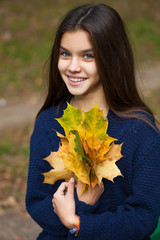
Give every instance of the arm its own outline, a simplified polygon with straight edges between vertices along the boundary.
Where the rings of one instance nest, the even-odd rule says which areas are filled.
[[[52,200],[54,212],[55,212],[61,221],[68,229],[72,229],[74,228],[74,224],[78,225],[78,221],[79,221],[78,217],[75,212],[75,208],[74,193],[74,180],[73,178],[67,183],[68,182],[63,182],[58,189],[54,195]]]
[[[54,195],[52,200],[54,211],[57,215],[63,224],[69,229],[73,229],[74,227],[79,225],[79,218],[77,214],[76,216],[76,206],[74,198],[74,180],[73,178],[67,183],[68,182],[63,182],[58,189]],[[77,192],[79,200],[83,202],[88,205],[94,205],[98,200],[102,194],[104,190],[104,187],[103,182],[99,185],[97,185],[89,191],[87,189],[81,196],[81,189],[82,185],[79,181],[77,187]]]
[[[76,213],[81,219],[80,232],[79,230],[78,238],[70,234],[68,236],[68,240],[74,240],[72,239],[83,240],[81,239],[90,240],[102,239],[111,240],[109,239],[118,240],[144,240],[148,239],[151,234],[156,226],[159,214],[160,214],[160,140],[156,140],[148,147],[147,145],[144,153],[136,155],[137,159],[133,171],[133,187],[132,194],[125,199],[123,204],[118,206],[114,212],[109,211],[99,214],[92,213],[90,214],[85,211],[84,207],[80,207]],[[67,219],[63,214],[65,211],[65,206],[63,203],[61,206],[62,211],[62,215],[59,216],[62,222],[70,229],[73,225],[70,226],[66,224]],[[75,210],[67,213],[68,216],[73,216],[71,219],[75,219],[75,213],[72,215]],[[73,194],[72,196],[72,203],[73,201]]]
[[[63,236],[68,234],[68,229],[66,229],[57,216],[53,211],[52,202],[52,197],[54,192],[56,191],[60,184],[60,182],[53,185],[43,184],[43,178],[42,173],[48,171],[50,166],[47,162],[42,159],[49,155],[51,150],[58,150],[53,148],[47,134],[41,118],[38,118],[31,138],[30,151],[30,159],[28,177],[28,181],[26,199],[26,207],[28,211],[31,216],[49,235],[54,236],[57,240],[59,236]],[[58,146],[58,142],[56,147]],[[55,136],[56,139],[56,133]]]
[[[84,239],[89,240],[103,239],[108,240],[112,239],[115,240],[144,240],[149,239],[149,237],[154,230],[156,226],[160,212],[160,141],[158,137],[150,146],[146,146],[145,152],[143,152],[143,155],[137,155],[137,160],[134,167],[133,172],[133,186],[132,195],[128,196],[124,201],[123,205],[118,206],[114,212],[108,211],[98,215],[96,214],[86,214],[81,208],[77,213],[81,219],[81,224],[79,233],[77,239],[72,235],[68,235],[68,240],[72,240],[75,239],[80,240]]]

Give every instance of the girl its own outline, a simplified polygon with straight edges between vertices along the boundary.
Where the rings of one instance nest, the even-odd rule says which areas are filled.
[[[131,47],[126,34],[122,20],[116,11],[110,7],[102,4],[96,5],[84,5],[69,12],[62,21],[58,29],[55,39],[50,58],[49,83],[48,94],[44,104],[38,114],[31,139],[30,160],[26,201],[27,210],[34,220],[41,226],[42,230],[37,240],[64,239],[69,240],[73,239],[84,240],[149,240],[152,233],[156,227],[160,210],[160,135],[155,123],[154,117],[151,111],[141,99],[136,87],[133,55]],[[124,177],[115,177],[114,182],[104,179],[103,183],[80,195],[81,189],[81,182],[74,186],[74,178],[67,182],[58,181],[53,185],[43,184],[43,177],[41,173],[51,170],[49,163],[43,160],[53,151],[57,151],[59,147],[59,139],[53,129],[63,134],[63,130],[55,118],[63,116],[63,111],[67,106],[66,102],[70,102],[71,105],[85,112],[89,110],[97,104],[109,121],[108,134],[119,140],[118,144],[123,142],[122,151],[123,159],[117,162],[118,167],[121,171]]]

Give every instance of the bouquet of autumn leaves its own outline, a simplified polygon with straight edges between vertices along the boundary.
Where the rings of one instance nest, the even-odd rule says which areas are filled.
[[[113,142],[117,139],[111,137],[107,134],[108,124],[108,118],[104,119],[103,112],[95,105],[90,111],[82,113],[80,109],[75,108],[69,104],[68,105],[64,112],[63,116],[57,120],[63,128],[65,133],[65,136],[57,132],[57,136],[60,137],[60,144],[59,148],[57,152],[53,152],[46,158],[44,160],[48,161],[53,168],[50,172],[43,173],[44,177],[44,183],[53,184],[58,180],[62,180],[63,179],[67,181],[72,177],[82,182],[82,188],[81,193],[87,189],[94,187],[102,181],[102,177],[112,181],[117,176],[123,176],[115,163],[122,157],[121,152],[122,144],[116,144]]]

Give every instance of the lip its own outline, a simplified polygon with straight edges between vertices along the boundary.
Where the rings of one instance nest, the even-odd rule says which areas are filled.
[[[85,83],[83,82],[87,80],[87,78],[86,77],[76,76],[71,75],[67,75],[70,85],[75,86],[77,86],[83,83]],[[75,81],[73,81],[74,78]]]

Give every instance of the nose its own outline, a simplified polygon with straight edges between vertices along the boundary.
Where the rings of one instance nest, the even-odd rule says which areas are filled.
[[[71,72],[80,72],[81,71],[81,67],[80,60],[76,57],[74,57],[70,59],[70,64],[69,62],[68,70]]]

